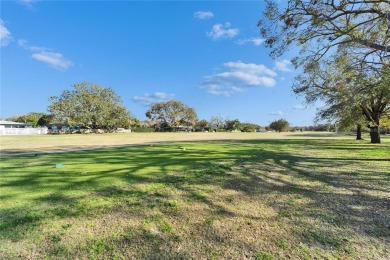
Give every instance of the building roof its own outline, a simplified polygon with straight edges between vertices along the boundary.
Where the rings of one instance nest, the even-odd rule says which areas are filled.
[[[0,125],[29,125],[29,124],[17,122],[9,121],[0,121]]]

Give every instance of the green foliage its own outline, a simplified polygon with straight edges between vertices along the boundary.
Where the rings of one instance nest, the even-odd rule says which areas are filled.
[[[197,116],[195,109],[191,108],[184,104],[178,101],[170,100],[171,101],[163,102],[153,103],[150,109],[146,112],[146,116],[150,119],[159,123],[161,128],[166,129],[170,129],[181,126],[194,126]]]
[[[53,120],[53,115],[49,115],[45,114],[43,115],[39,118],[38,122],[37,122],[39,126],[49,126],[49,125]]]
[[[41,126],[43,126],[40,121],[40,118],[43,117],[48,117],[48,115],[41,113],[32,112],[24,115],[16,116],[7,119],[10,121],[19,122],[28,124],[34,127]]]
[[[390,110],[389,85],[389,72],[390,34],[388,33],[389,11],[388,1],[384,0],[372,1],[361,1],[357,0],[345,1],[326,0],[322,1],[305,1],[289,0],[280,7],[277,0],[267,0],[267,5],[264,13],[264,17],[259,23],[261,34],[266,38],[265,45],[271,49],[271,56],[276,58],[281,56],[291,47],[300,46],[299,54],[291,60],[294,66],[303,68],[303,73],[297,76],[293,88],[295,93],[305,95],[307,103],[312,103],[319,99],[326,104],[318,113],[318,118],[337,121],[341,127],[347,127],[354,124],[360,125],[369,123],[372,131],[371,142],[379,144],[380,140],[378,133],[379,118]]]
[[[381,132],[383,133],[387,133],[390,134],[390,117],[385,116],[381,118],[380,121]]]
[[[387,31],[388,25],[388,15],[389,9],[387,0],[369,1],[349,0],[351,1],[335,1],[331,0],[317,1],[306,1],[288,0],[287,3],[281,3],[276,0],[267,0],[263,18],[258,23],[262,36],[266,39],[265,44],[272,49],[271,54],[274,57],[279,57],[285,53],[291,47],[301,46],[300,52],[293,61],[294,65],[302,65],[308,62],[317,61],[323,59],[327,53],[333,52],[339,48],[344,48],[349,53],[354,53],[353,58],[357,64],[370,63],[375,66],[385,61],[376,57],[384,56],[388,53],[389,35]]]
[[[209,122],[206,120],[203,119],[201,120],[196,121],[195,126],[196,129],[203,130],[207,130],[209,127]]]
[[[276,120],[270,123],[269,128],[278,132],[286,131],[289,130],[289,126],[290,128],[288,121],[284,119],[278,119],[280,120]]]
[[[313,103],[319,100],[325,103],[324,107],[318,110],[317,115],[317,120],[325,120],[337,122],[339,129],[345,129],[352,126],[361,125],[379,126],[379,119],[389,113],[390,109],[390,89],[388,86],[389,70],[386,66],[378,72],[367,69],[363,70],[356,68],[346,53],[340,53],[334,56],[334,60],[326,60],[321,63],[316,62],[305,65],[305,73],[297,77],[293,87],[295,93],[305,95],[307,103]]]
[[[240,127],[240,131],[245,132],[256,132],[256,130],[260,128],[260,126],[256,124],[250,123],[241,123]]]
[[[78,125],[89,127],[94,129],[101,128],[108,130],[112,130],[118,127],[122,127],[126,128],[130,127],[131,122],[130,113],[122,104],[122,99],[110,88],[106,88],[93,83],[83,82],[78,84],[73,85],[74,90],[66,90],[59,96],[50,98],[51,103],[48,110],[50,111],[53,116],[53,122],[61,124],[67,124],[71,126]]]
[[[212,129],[216,129],[218,131],[219,129],[223,129],[224,123],[223,117],[221,116],[212,116],[209,122],[209,124]]]
[[[274,259],[273,255],[269,254],[271,253],[263,252],[257,252],[254,254],[254,258],[257,260],[272,260]]]
[[[225,130],[228,131],[238,131],[240,128],[241,124],[239,120],[237,119],[233,119],[235,120],[225,120],[224,127]]]
[[[152,127],[142,126],[135,126],[137,127],[133,127],[131,128],[132,132],[145,132],[143,133],[151,132],[155,132],[156,130],[156,129]]]
[[[156,131],[156,129],[154,125],[150,124],[150,122],[145,121],[141,121],[138,119],[134,117],[131,117],[131,120],[130,127],[133,133],[134,132],[152,132]]]

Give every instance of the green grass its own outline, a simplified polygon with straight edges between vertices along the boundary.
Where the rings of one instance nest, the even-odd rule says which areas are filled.
[[[0,184],[0,259],[29,258],[96,259],[109,258],[166,259],[185,258],[279,259],[283,258],[306,259],[355,259],[385,259],[390,257],[388,246],[390,242],[390,143],[385,140],[384,144],[376,145],[341,138],[278,140],[243,140],[171,143],[51,154],[0,157],[1,175]],[[55,168],[56,164],[63,164],[63,168]]]
[[[155,132],[151,133],[131,133],[125,134],[121,133],[111,134],[88,134],[82,135],[78,134],[68,135],[35,135],[13,136],[0,136],[0,154],[25,153],[30,153],[46,151],[62,151],[66,150],[99,148],[115,147],[119,147],[149,143],[178,142],[189,141],[242,140],[287,139],[317,139],[330,137],[334,139],[344,139],[345,135],[341,134],[322,132],[318,132],[274,133],[270,132],[262,133],[240,133],[220,132],[216,133],[190,132],[175,133],[163,132],[158,133]],[[365,139],[369,138],[366,134]],[[383,140],[386,142],[388,138]]]

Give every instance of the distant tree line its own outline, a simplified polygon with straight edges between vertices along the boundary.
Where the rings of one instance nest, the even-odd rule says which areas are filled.
[[[225,119],[220,116],[212,116],[209,120],[203,119],[199,119],[195,109],[188,106],[179,101],[173,100],[165,102],[157,102],[152,104],[145,114],[149,120],[143,121],[131,116],[130,112],[122,104],[122,99],[111,88],[107,88],[91,83],[84,82],[73,85],[73,90],[65,90],[59,97],[50,97],[51,103],[48,108],[49,113],[37,113],[33,112],[23,115],[11,117],[7,120],[29,124],[33,127],[44,126],[49,127],[53,133],[72,133],[95,132],[115,132],[122,129],[129,129],[134,132],[153,132],[157,131],[164,132],[184,131],[203,132],[241,132],[274,131],[278,132],[289,131],[336,131],[337,129],[350,130],[351,124],[333,124],[329,123],[312,126],[296,127],[291,127],[288,121],[284,119],[279,119],[272,122],[267,126],[262,127],[258,124],[247,122],[242,122],[238,119]],[[386,117],[382,117],[381,124],[383,133],[390,131],[390,119]],[[363,131],[369,129],[363,127]]]
[[[311,104],[320,101],[324,106],[318,110],[317,116],[318,122],[325,120],[332,124],[324,126],[328,132],[338,129],[348,129],[354,125],[356,130],[356,139],[361,139],[361,132],[369,128],[371,143],[381,143],[380,134],[389,130],[390,108],[390,15],[388,0],[324,0],[320,1],[310,0],[265,0],[266,6],[258,24],[265,46],[270,49],[270,56],[275,59],[282,58],[292,47],[297,51],[291,62],[299,72],[292,85],[292,89],[295,94],[304,96],[306,103]],[[49,107],[50,115],[45,118],[58,124],[71,125],[80,125],[88,128],[112,131],[120,127],[129,127],[140,130],[152,128],[156,131],[251,131],[255,128],[254,124],[242,123],[237,119],[231,120],[222,120],[218,117],[213,117],[209,121],[197,119],[195,110],[177,101],[171,101],[153,104],[146,114],[150,122],[138,122],[130,117],[130,113],[121,105],[121,100],[113,91],[90,83],[75,84],[73,91],[64,91],[61,96],[52,98],[52,103]],[[268,128],[278,132],[290,129],[283,118],[270,123]],[[37,124],[33,114],[22,119]],[[317,129],[319,125],[312,128]]]

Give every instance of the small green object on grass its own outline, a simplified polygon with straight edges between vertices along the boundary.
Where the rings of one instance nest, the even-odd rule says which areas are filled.
[[[64,165],[60,163],[61,164],[57,164],[56,163],[55,168],[60,168],[64,167]]]

